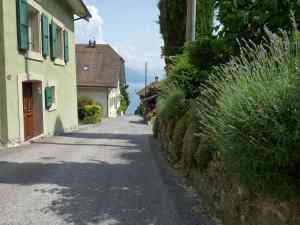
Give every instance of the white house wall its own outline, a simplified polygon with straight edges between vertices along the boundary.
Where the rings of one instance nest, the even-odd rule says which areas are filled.
[[[2,109],[0,106],[0,148],[2,144],[3,145],[4,140],[2,132],[2,125],[3,127],[2,116],[3,112],[1,111]]]
[[[121,97],[120,88],[112,88],[114,89],[109,89],[109,117],[110,117],[114,118],[118,116],[118,111],[117,113],[119,106],[120,108],[120,103]],[[116,104],[115,102],[116,100]]]
[[[107,88],[99,87],[78,87],[78,96],[82,96],[91,98],[101,104],[103,108],[103,115],[104,117],[108,117],[108,99],[107,94],[108,96],[108,90]]]

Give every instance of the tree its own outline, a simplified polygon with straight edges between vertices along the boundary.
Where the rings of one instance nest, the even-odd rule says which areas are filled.
[[[118,110],[118,112],[119,114],[124,113],[126,112],[130,103],[129,95],[127,90],[128,86],[123,86],[125,87],[121,87],[121,99],[120,106]]]
[[[180,36],[183,39],[180,44],[180,51],[174,52],[170,55],[165,56],[177,56],[167,61],[168,67],[168,82],[180,86],[183,90],[187,99],[197,98],[201,92],[200,87],[206,82],[213,67],[228,61],[231,50],[227,45],[224,40],[213,35],[214,23],[214,15],[216,4],[216,0],[197,0],[197,41],[185,43],[184,36],[185,38],[185,23],[182,24],[183,19],[179,17],[175,11],[169,10],[176,5],[172,5],[177,1],[171,0],[160,0],[160,9],[161,9],[160,22],[161,26],[167,26],[165,27],[160,27],[165,41],[165,49],[168,49],[168,42],[165,38],[169,36],[163,32],[167,30],[172,37],[176,37]],[[180,4],[183,9],[182,14],[187,11],[187,2],[182,0]],[[167,19],[163,16],[167,13],[169,15],[174,15],[167,18],[175,17],[178,19],[176,20]],[[175,27],[182,27],[184,30],[176,29],[172,30]],[[164,4],[169,6],[169,8],[162,8]],[[165,51],[164,54],[169,54],[170,52]],[[175,7],[179,7],[178,3]]]
[[[181,53],[185,42],[186,22],[186,0],[160,0],[158,6],[160,13],[159,19],[160,29],[164,41],[163,54],[165,56],[174,56]]]
[[[160,28],[161,33],[164,41],[163,54],[166,58],[167,64],[171,63],[168,58],[170,56],[175,56],[182,53],[184,48],[186,33],[186,24],[187,4],[186,0],[160,0],[158,5],[160,12],[159,20]],[[197,25],[196,29],[198,38],[202,37],[206,37],[211,35],[213,30],[213,26],[214,8],[216,0],[197,0]]]
[[[255,0],[251,1],[245,0],[218,0],[219,15],[219,19],[222,25],[224,26],[221,35],[223,36],[237,48],[237,39],[244,39],[248,40],[250,39],[256,43],[260,43],[265,35],[264,28],[266,25],[271,32],[278,32],[279,28],[288,31],[292,30],[293,26],[291,19],[291,12],[294,12],[296,21],[300,22],[300,0]]]
[[[216,0],[197,0],[197,30],[196,28],[197,34],[197,38],[201,38],[211,36],[213,31],[213,26],[214,15]]]

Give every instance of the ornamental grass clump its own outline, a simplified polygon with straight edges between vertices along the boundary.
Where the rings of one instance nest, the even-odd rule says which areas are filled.
[[[218,67],[212,76],[206,91],[199,100],[199,107],[198,114],[201,133],[212,132],[225,163],[228,172],[239,177],[242,183],[248,186],[257,193],[281,199],[288,199],[299,196],[300,182],[300,63],[299,35],[297,31],[290,37],[283,31],[279,36],[266,31],[269,37],[260,45],[256,45],[251,42],[246,42],[241,50],[241,57],[232,59],[229,64]]]

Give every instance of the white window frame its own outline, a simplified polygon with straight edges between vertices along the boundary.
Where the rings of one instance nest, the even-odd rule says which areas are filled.
[[[118,107],[117,106],[117,97],[114,97],[114,107],[116,111]]]
[[[110,97],[110,101],[108,102],[110,102],[109,104],[110,110],[113,106],[113,97]]]
[[[54,64],[56,65],[65,66],[66,64],[65,65],[64,54],[65,54],[64,49],[65,45],[64,47],[64,38],[63,34],[66,29],[64,25],[64,24],[54,17],[52,19],[56,26],[60,29],[61,29],[61,48],[62,54],[61,58],[57,58],[54,60]]]
[[[26,58],[37,61],[44,61],[44,59],[42,55],[42,37],[41,24],[42,8],[36,1],[32,0],[28,0],[27,2],[29,6],[36,10],[38,13],[38,27],[39,43],[39,52],[32,51],[30,48],[27,52]]]
[[[54,101],[52,105],[49,109],[47,109],[48,112],[55,111],[57,110],[58,100],[58,94],[56,81],[49,80],[47,83],[47,87],[54,87]]]

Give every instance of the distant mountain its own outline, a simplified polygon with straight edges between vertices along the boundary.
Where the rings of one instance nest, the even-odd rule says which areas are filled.
[[[127,81],[130,83],[144,83],[145,81],[145,74],[142,72],[140,72],[131,68],[126,68],[126,73]],[[152,74],[148,74],[147,80],[149,81],[147,82],[151,82],[155,80],[155,76],[157,75]]]
[[[128,93],[129,91],[130,101],[130,105],[128,109],[128,113],[134,113],[134,112],[139,104],[139,97],[136,93],[145,86],[145,75],[141,72],[138,71],[131,68],[126,68],[126,77],[127,83],[129,86]],[[149,74],[147,78],[147,82],[148,84],[154,81],[156,75],[154,74]]]
[[[130,100],[130,104],[128,109],[127,112],[131,114],[135,111],[139,104],[139,96],[135,93],[139,90],[144,87],[144,75],[141,73],[135,70],[130,68],[126,68],[126,77],[127,83],[129,86],[128,93],[129,91]]]

